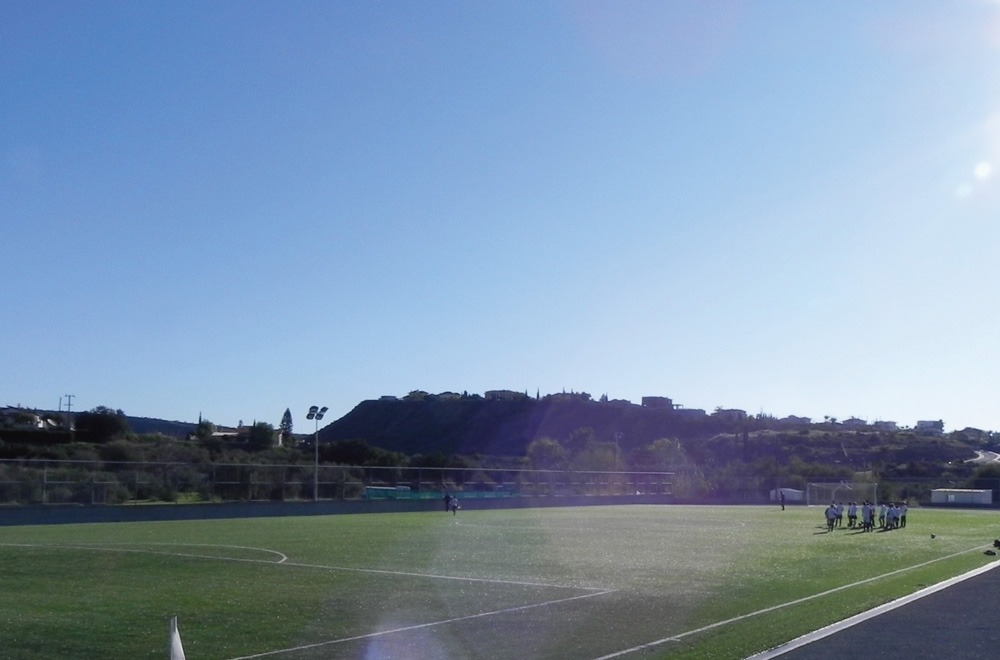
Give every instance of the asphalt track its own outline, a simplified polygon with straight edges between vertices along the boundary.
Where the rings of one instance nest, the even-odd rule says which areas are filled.
[[[882,660],[938,658],[950,658],[954,660],[994,660],[1000,656],[1000,569],[1000,561],[994,561],[975,571],[815,632],[768,652],[753,656],[753,660],[776,658],[783,660],[842,660],[846,658],[878,658]]]

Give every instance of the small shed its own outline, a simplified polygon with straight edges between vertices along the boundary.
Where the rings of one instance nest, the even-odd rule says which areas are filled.
[[[784,494],[786,503],[801,502],[805,502],[805,495],[804,491],[791,488],[780,488],[770,490],[770,499],[775,502],[780,499],[780,494]]]
[[[958,489],[945,488],[931,490],[931,504],[957,505],[992,505],[992,490],[988,489]]]

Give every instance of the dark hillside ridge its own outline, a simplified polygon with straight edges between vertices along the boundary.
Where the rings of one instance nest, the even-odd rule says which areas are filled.
[[[194,433],[197,428],[197,424],[188,422],[173,421],[153,418],[127,416],[126,419],[129,425],[131,431],[137,434],[147,434],[156,433],[179,438],[185,438]]]
[[[712,415],[691,418],[669,408],[562,398],[500,400],[468,397],[457,399],[388,399],[363,401],[348,414],[318,431],[321,443],[360,439],[372,446],[409,455],[424,454],[524,457],[531,441],[548,437],[573,450],[573,433],[583,428],[592,429],[594,441],[616,442],[624,454],[631,455],[659,439],[679,440],[688,456],[695,464],[723,466],[735,460],[750,463],[770,460],[786,465],[793,457],[806,462],[861,470],[892,466],[914,475],[927,473],[929,463],[950,465],[959,470],[976,450],[985,448],[983,439],[966,438],[962,433],[925,435],[910,430],[876,431],[869,429],[849,429],[830,424],[790,424],[781,420],[746,417],[741,419]]]
[[[320,430],[320,442],[360,439],[375,447],[406,453],[479,454],[502,456],[522,456],[529,442],[544,437],[565,441],[579,428],[591,428],[598,441],[618,441],[623,449],[635,448],[664,437],[707,438],[719,433],[740,430],[735,422],[709,417],[697,420],[685,419],[668,409],[581,400],[557,400],[549,399],[489,400],[476,397],[453,400],[370,400],[362,402],[346,415]]]

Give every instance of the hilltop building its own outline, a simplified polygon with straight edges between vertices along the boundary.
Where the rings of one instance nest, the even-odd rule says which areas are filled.
[[[528,398],[524,392],[517,392],[509,390],[489,390],[484,393],[484,398],[488,400],[509,401],[519,400]]]
[[[717,408],[712,414],[713,417],[730,422],[738,422],[747,419],[747,415],[746,411],[738,409],[729,409]]]
[[[915,431],[930,434],[943,434],[943,420],[921,420],[916,423]]]

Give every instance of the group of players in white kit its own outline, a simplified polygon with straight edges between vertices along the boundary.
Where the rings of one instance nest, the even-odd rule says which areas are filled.
[[[878,505],[866,500],[860,506],[855,502],[850,502],[846,508],[848,523],[848,528],[858,528],[864,531],[872,531],[877,523],[880,529],[887,531],[893,529],[906,527],[908,506],[906,501],[898,503],[891,502]],[[844,503],[831,502],[830,506],[825,510],[825,517],[828,531],[832,531],[836,528],[842,527],[845,509]]]

